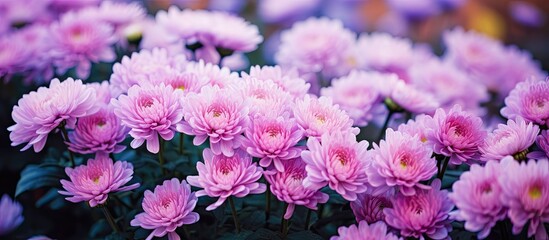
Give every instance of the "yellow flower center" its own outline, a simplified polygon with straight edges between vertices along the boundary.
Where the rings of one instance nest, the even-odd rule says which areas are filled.
[[[535,186],[531,188],[530,187],[529,193],[530,197],[535,200],[541,198],[542,194],[541,188],[539,186]]]

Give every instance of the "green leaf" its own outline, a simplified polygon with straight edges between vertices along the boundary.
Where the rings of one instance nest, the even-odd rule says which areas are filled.
[[[308,231],[299,231],[301,232],[296,232],[288,235],[287,238],[289,240],[301,240],[305,239],[310,240],[322,240],[323,238],[319,235],[312,233],[314,232]]]
[[[265,228],[261,228],[248,237],[248,239],[255,239],[260,240],[258,239],[265,240],[271,240],[282,239],[279,233],[275,232]]]
[[[24,192],[31,190],[37,189],[43,187],[60,187],[60,180],[66,176],[64,170],[64,168],[56,164],[48,163],[37,165],[30,165],[25,168],[21,173],[21,177],[16,187],[16,191],[15,195],[16,197]]]
[[[38,200],[37,200],[35,204],[37,208],[44,207],[42,206],[48,205],[52,209],[56,210],[61,208],[65,206],[66,202],[64,198],[61,194],[58,193],[59,189],[55,188],[52,188]]]

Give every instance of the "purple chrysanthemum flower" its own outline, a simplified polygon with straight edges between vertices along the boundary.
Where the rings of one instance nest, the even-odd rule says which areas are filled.
[[[370,34],[361,34],[357,42],[357,53],[362,59],[363,63],[360,63],[360,68],[374,70],[384,72],[397,73],[402,79],[402,74],[411,66],[414,60],[414,50],[410,40],[401,38],[394,37],[386,33],[374,33]]]
[[[207,86],[202,88],[201,93],[190,93],[182,100],[184,119],[181,123],[177,125],[177,130],[186,134],[195,136],[193,143],[197,146],[205,142],[208,137],[210,142],[211,150],[215,154],[223,154],[231,157],[234,153],[234,149],[239,148],[244,137],[241,135],[249,123],[248,112],[248,108],[242,96],[238,92],[231,89],[221,89],[216,86],[213,87]]]
[[[296,104],[293,110],[293,113],[298,123],[305,131],[305,136],[310,137],[319,137],[325,133],[329,133],[339,131],[350,131],[358,135],[358,129],[352,127],[353,121],[345,112],[339,109],[339,105],[332,104],[331,98],[325,97],[316,98],[315,96],[307,95],[302,99],[296,100]]]
[[[323,88],[321,90],[321,95],[333,98],[334,103],[339,105],[349,116],[353,121],[354,125],[359,126],[366,126],[370,120],[374,117],[374,113],[378,113],[380,98],[380,93],[378,89],[378,84],[382,84],[385,75],[373,72],[353,71],[350,74],[341,78],[332,80],[331,87]]]
[[[130,144],[132,148],[139,148],[146,140],[147,150],[153,153],[158,153],[160,146],[159,137],[168,141],[174,137],[176,126],[183,118],[183,113],[180,101],[183,96],[183,91],[178,89],[174,91],[172,87],[161,84],[156,86],[148,85],[141,86],[137,85],[130,88],[127,95],[122,95],[115,99],[110,100],[113,107],[115,115],[120,119],[123,125],[131,129],[129,133],[134,139]]]
[[[411,85],[406,84],[404,81],[398,81],[393,87],[393,89],[388,97],[401,108],[406,111],[417,114],[425,113],[428,114],[432,114],[440,105],[439,103],[431,93],[420,90]]]
[[[270,80],[272,81],[285,91],[291,94],[295,98],[300,98],[304,97],[307,93],[310,87],[310,83],[306,83],[304,79],[300,77],[295,69],[287,70],[283,69],[279,66],[251,66],[249,74],[242,72],[241,74],[243,78],[255,78],[259,80],[266,81]]]
[[[91,67],[91,63],[104,62],[111,62],[115,60],[116,56],[112,47],[116,40],[113,34],[113,30],[111,26],[105,23],[92,21],[87,18],[81,17],[74,12],[70,12],[62,16],[59,22],[52,24],[51,29],[52,46],[51,53],[54,59],[54,64],[57,68],[57,73],[62,74],[72,67],[76,67],[76,73],[79,78],[86,79],[89,75]]]
[[[446,239],[452,228],[448,213],[452,210],[454,206],[452,202],[449,198],[446,190],[440,190],[441,184],[440,179],[435,179],[431,185],[431,190],[419,190],[416,195],[410,196],[397,195],[392,201],[393,208],[384,208],[385,220],[389,226],[400,230],[401,236],[418,238],[424,240],[426,236],[432,239]]]
[[[176,233],[176,229],[181,226],[196,223],[200,218],[199,213],[193,212],[198,200],[194,192],[191,192],[191,187],[184,180],[180,181],[174,177],[173,179],[164,181],[162,185],[155,186],[154,193],[147,189],[144,194],[142,205],[144,212],[136,215],[134,219],[130,222],[130,226],[138,226],[145,229],[154,229],[147,238],[149,240],[155,237],[162,237],[167,234],[169,240],[180,240],[180,236]]]
[[[481,160],[486,161],[493,160],[498,161],[506,156],[510,155],[519,160],[525,160],[529,147],[533,145],[540,130],[538,126],[531,123],[526,123],[523,118],[519,116],[514,120],[508,120],[506,124],[499,124],[497,128],[484,139],[484,143],[480,146]]]
[[[549,222],[549,163],[546,159],[542,160],[532,160],[520,163],[509,156],[501,160],[502,172],[498,177],[498,181],[502,189],[501,202],[510,209],[507,214],[513,224],[513,233],[517,234],[521,232],[524,226],[529,222],[527,234],[529,238],[535,234],[535,239],[547,239],[548,237],[544,224]]]
[[[488,161],[484,167],[475,164],[471,166],[470,170],[463,173],[458,181],[453,184],[452,188],[453,192],[447,195],[454,203],[458,209],[450,214],[451,218],[461,221],[465,221],[465,229],[474,232],[479,232],[478,237],[482,239],[487,237],[497,221],[503,220],[507,214],[507,210],[500,201],[502,190],[497,180],[501,173],[500,166],[497,161]]]
[[[462,111],[460,105],[456,105],[447,112],[442,109],[437,109],[432,119],[427,120],[428,129],[427,134],[428,144],[432,145],[435,153],[446,156],[450,158],[450,163],[454,165],[459,165],[469,161],[478,155],[478,149],[486,136],[486,132],[483,128],[483,123],[481,119],[467,112]]]
[[[532,155],[534,155],[536,159],[537,158],[548,158],[549,160],[549,131],[547,130],[545,130],[537,137],[536,142],[537,145],[540,149],[540,151],[532,152]]]
[[[540,80],[531,79],[517,84],[515,87],[505,99],[505,104],[506,106],[501,109],[501,114],[510,119],[514,119],[520,116],[528,122],[532,122],[541,126],[545,125],[549,126],[549,82],[546,80]]]
[[[129,130],[124,126],[121,125],[120,119],[116,117],[112,108],[110,107],[104,107],[94,114],[85,117],[79,118],[75,131],[69,133],[69,137],[70,141],[68,145],[71,151],[83,154],[95,153],[100,154],[118,153],[124,150],[126,147],[122,145],[119,145],[125,138]]]
[[[213,210],[222,205],[226,199],[232,196],[240,198],[244,197],[250,194],[259,194],[265,192],[266,185],[258,182],[262,175],[262,168],[253,163],[251,156],[240,150],[236,150],[233,155],[229,157],[222,155],[216,155],[209,149],[205,149],[203,152],[204,163],[201,162],[197,163],[198,176],[188,176],[187,180],[191,186],[199,187],[204,189],[196,192],[197,197],[206,196],[214,198],[218,197],[217,201],[206,208],[209,211]]]
[[[274,166],[278,172],[285,172],[283,162],[299,157],[301,153],[302,149],[295,146],[303,138],[303,130],[297,124],[293,118],[289,118],[288,114],[281,116],[276,116],[272,115],[266,116],[257,115],[251,119],[249,127],[245,131],[246,138],[243,139],[242,146],[248,153],[254,157],[262,158],[259,162],[260,166],[265,167]]]
[[[541,69],[541,64],[533,59],[531,53],[519,49],[515,46],[508,46],[505,50],[503,58],[505,60],[502,67],[500,67],[501,71],[501,79],[497,83],[500,96],[502,98],[508,95],[513,88],[519,83],[531,79],[544,79],[548,74]]]
[[[284,215],[284,219],[290,219],[295,209],[295,205],[302,205],[310,209],[315,210],[317,209],[317,204],[322,203],[327,203],[329,196],[318,189],[310,189],[304,187],[303,182],[307,175],[306,169],[306,165],[301,158],[296,158],[282,163],[284,170],[283,172],[277,171],[272,175],[265,175],[266,180],[271,184],[270,187],[271,192],[281,201],[288,203],[288,206]]]
[[[22,223],[24,219],[22,215],[22,211],[23,209],[21,205],[17,202],[13,200],[5,193],[0,200],[0,207],[1,211],[0,214],[0,236],[6,235],[18,227]]]
[[[369,223],[365,221],[359,221],[358,225],[352,225],[348,227],[342,226],[338,228],[338,236],[332,236],[329,240],[358,240],[356,239],[365,240],[400,240],[403,238],[399,238],[392,233],[389,232],[387,225],[383,222]]]
[[[23,143],[28,143],[22,150],[23,151],[33,146],[36,153],[42,150],[47,140],[48,134],[53,131],[62,124],[67,128],[74,128],[77,118],[87,116],[96,112],[100,108],[96,104],[96,94],[94,89],[86,85],[82,84],[82,80],[75,80],[69,78],[62,82],[57,79],[51,80],[49,87],[41,87],[37,90],[24,95],[13,108],[12,115],[15,124],[9,127],[11,142],[12,140],[12,147]]]
[[[365,192],[357,195],[357,199],[351,202],[350,206],[357,222],[364,221],[370,224],[380,221],[385,221],[385,214],[383,213],[383,209],[392,207],[392,204],[390,200],[391,194],[387,193],[381,194],[376,196],[372,194],[376,189],[370,188]]]
[[[357,143],[354,133],[348,132],[337,132],[323,134],[320,140],[316,138],[309,138],[307,142],[308,150],[301,152],[302,158],[306,164],[307,176],[304,180],[304,185],[306,188],[319,189],[327,185],[332,189],[339,193],[344,198],[349,201],[353,201],[357,199],[357,194],[362,193],[366,191],[368,178],[366,172],[368,154],[367,150],[368,142],[364,140]]]
[[[85,201],[92,207],[103,204],[107,201],[109,193],[125,191],[129,191],[137,188],[141,185],[137,183],[131,185],[123,186],[133,179],[133,165],[125,161],[117,161],[113,164],[113,160],[106,156],[99,155],[94,159],[89,159],[86,165],[81,165],[74,168],[67,167],[64,172],[69,176],[70,181],[62,179],[61,182],[64,190],[59,191],[60,194],[70,196],[65,199],[74,203]]]
[[[31,57],[32,55],[28,48],[19,41],[14,41],[13,38],[16,34],[8,34],[0,37],[0,78],[5,78],[4,82],[10,80],[11,76],[19,72],[23,71],[26,63],[32,59]]]
[[[170,7],[167,12],[163,11],[157,13],[156,17],[157,23],[168,29],[174,34],[185,40],[187,44],[201,43],[202,48],[223,49],[240,52],[249,52],[255,50],[259,44],[264,40],[259,33],[257,26],[251,24],[241,17],[224,12],[197,10],[181,10],[176,7]]]
[[[418,136],[411,136],[407,134],[396,131],[396,132],[389,128],[386,132],[385,140],[381,140],[379,146],[374,144],[374,149],[371,155],[372,160],[366,171],[368,176],[368,181],[371,186],[376,187],[378,191],[384,192],[393,188],[396,189],[406,196],[414,196],[419,189],[428,189],[430,187],[419,182],[428,180],[437,173],[436,161],[431,156],[433,151],[426,147],[420,140]]]
[[[336,76],[340,75],[341,68],[339,67],[345,62],[348,54],[352,49],[355,43],[356,34],[345,28],[340,20],[324,18],[310,18],[294,24],[291,29],[284,31],[281,36],[281,44],[278,52],[275,57],[278,64],[284,67],[294,67],[301,73],[314,73],[321,72],[325,77]]]
[[[128,89],[134,85],[144,82],[149,82],[151,76],[166,69],[174,69],[178,70],[183,69],[186,61],[183,55],[170,56],[166,49],[155,48],[151,50],[142,50],[139,52],[132,53],[131,57],[125,56],[122,58],[121,63],[115,63],[113,67],[113,73],[110,78],[110,82],[115,96],[117,96],[128,91]]]

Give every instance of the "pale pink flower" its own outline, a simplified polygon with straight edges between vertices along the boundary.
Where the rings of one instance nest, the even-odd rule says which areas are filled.
[[[367,148],[369,143],[364,140],[358,143],[354,134],[348,131],[344,132],[335,132],[323,134],[320,140],[312,137],[308,139],[307,144],[308,150],[301,152],[302,158],[306,164],[307,177],[303,180],[305,188],[318,189],[327,185],[341,195],[348,201],[353,201],[357,199],[357,195],[366,191],[368,179],[366,173],[368,154]]]
[[[440,105],[439,103],[431,93],[420,90],[411,85],[406,84],[404,81],[398,81],[393,87],[393,89],[388,97],[401,108],[406,111],[412,113],[419,114],[423,113],[428,114],[432,114]]]
[[[358,225],[352,225],[348,227],[342,226],[338,228],[338,236],[331,236],[330,240],[382,240],[400,240],[403,238],[399,238],[392,233],[389,232],[386,224],[382,221],[368,224],[368,222],[364,221],[359,221]]]
[[[486,161],[493,160],[498,161],[506,156],[510,155],[514,157],[518,160],[524,160],[528,152],[528,148],[534,144],[537,136],[539,134],[540,130],[538,126],[531,123],[526,123],[523,118],[519,116],[514,120],[508,120],[506,124],[499,124],[497,128],[484,139],[484,143],[480,146],[481,160]]]
[[[70,196],[65,199],[74,203],[85,201],[92,207],[103,204],[106,202],[110,193],[125,191],[129,191],[138,188],[140,184],[136,183],[126,186],[125,185],[133,179],[133,165],[125,161],[117,161],[113,164],[113,160],[106,156],[102,155],[98,155],[95,159],[89,159],[86,165],[81,165],[74,168],[67,167],[64,172],[69,176],[70,181],[62,179],[61,182],[64,190],[59,191],[60,194]]]
[[[279,66],[261,66],[256,65],[251,67],[249,74],[242,72],[241,74],[243,79],[250,78],[255,78],[259,80],[266,81],[270,80],[272,81],[285,91],[291,94],[295,98],[300,98],[304,97],[307,93],[310,87],[310,83],[306,83],[306,81],[298,75],[298,72],[294,69],[287,70],[283,69]]]
[[[185,69],[185,73],[192,74],[196,76],[201,83],[204,82],[208,84],[206,85],[217,86],[220,88],[225,88],[234,83],[240,80],[237,73],[232,72],[229,68],[224,67],[220,68],[217,64],[207,63],[201,60],[198,62],[191,62],[187,65]]]
[[[529,79],[529,80],[519,83],[515,87],[505,99],[505,106],[501,110],[502,115],[510,119],[516,119],[519,115],[528,122],[532,122],[541,126],[545,125],[549,126],[549,82],[546,80]]]
[[[167,234],[169,240],[181,240],[180,236],[176,233],[176,229],[184,225],[192,224],[198,222],[200,218],[199,214],[193,211],[195,208],[198,200],[194,192],[191,192],[191,187],[184,180],[180,181],[173,177],[171,180],[165,180],[162,185],[156,186],[153,193],[149,190],[145,191],[142,205],[144,212],[137,214],[134,219],[130,222],[130,226],[138,226],[145,229],[154,229],[146,239],[149,240],[155,237],[162,237]]]
[[[219,199],[217,201],[206,208],[207,212],[213,210],[222,205],[226,199],[232,196],[240,198],[244,197],[250,194],[259,194],[265,192],[266,185],[258,182],[262,175],[262,168],[253,163],[251,156],[242,151],[238,150],[230,157],[222,155],[216,155],[209,149],[205,149],[203,152],[204,163],[200,162],[197,163],[198,176],[188,176],[187,180],[191,186],[199,187],[203,189],[196,192],[197,197],[206,196]]]

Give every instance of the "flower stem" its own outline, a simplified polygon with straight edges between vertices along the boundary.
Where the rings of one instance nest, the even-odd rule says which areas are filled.
[[[265,217],[266,225],[267,227],[268,225],[268,221],[270,217],[271,203],[271,193],[269,189],[270,189],[270,185],[267,181],[266,199]]]
[[[233,199],[234,198],[230,197],[228,198],[232,213],[232,214],[236,229],[236,233],[240,233],[240,223],[237,214],[234,204]]]
[[[288,231],[288,220],[284,218],[284,214],[287,210],[289,204],[287,203],[284,204],[282,220],[281,225],[281,232],[284,239],[287,235]]]
[[[440,160],[442,161],[442,168],[440,168],[438,173],[437,178],[439,178],[442,182],[443,177],[448,165],[449,161],[450,158],[447,156],[445,156],[444,159]]]
[[[179,142],[179,152],[181,156],[183,153],[184,141],[184,137],[183,133],[180,133]]]
[[[392,117],[392,115],[396,112],[392,111],[389,111],[389,112],[382,127],[378,136],[377,140],[378,144],[384,136],[385,134],[385,132]]]
[[[161,169],[164,174],[167,174],[164,167],[165,160],[164,159],[164,139],[162,139],[159,135],[159,153],[158,151],[159,164]]]
[[[116,224],[114,219],[112,215],[106,205],[101,205],[101,207],[103,214],[104,214],[107,221],[113,230],[114,231],[117,233],[120,232],[120,231],[117,225]]]
[[[305,226],[304,230],[308,230],[309,229],[310,221],[312,210],[310,209],[308,209],[305,222]]]
[[[69,153],[69,158],[72,167],[76,166],[74,158],[74,155],[72,151],[68,148],[68,144],[66,143],[70,143],[70,141],[68,137],[68,133],[65,127],[66,123],[64,119],[60,125],[59,128],[60,130],[64,141],[67,146],[67,149]]]

